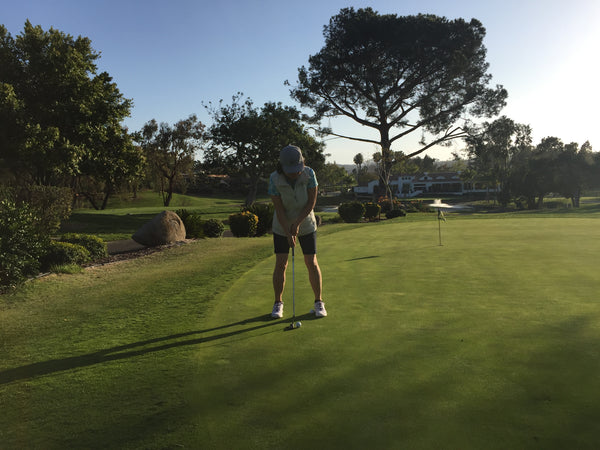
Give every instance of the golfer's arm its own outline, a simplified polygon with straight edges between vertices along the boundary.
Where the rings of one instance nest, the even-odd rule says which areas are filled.
[[[307,202],[305,206],[302,210],[297,220],[298,225],[309,215],[316,205],[317,195],[317,187],[312,188],[307,188],[308,198]]]
[[[291,224],[288,222],[283,203],[281,196],[277,195],[272,195],[271,199],[273,203],[276,215],[279,222],[288,235],[290,234],[290,228]]]

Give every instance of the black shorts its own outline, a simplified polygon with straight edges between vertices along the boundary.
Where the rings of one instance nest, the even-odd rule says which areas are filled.
[[[313,233],[297,237],[297,241],[299,242],[302,249],[304,255],[312,255],[316,254],[316,232]],[[274,249],[274,253],[279,254],[288,254],[290,247],[287,237],[274,233],[273,232]]]

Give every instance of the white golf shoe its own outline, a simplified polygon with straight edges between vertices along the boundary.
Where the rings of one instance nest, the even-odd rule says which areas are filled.
[[[313,310],[316,317],[325,317],[327,316],[327,312],[323,301],[316,301],[314,304],[314,310]]]
[[[273,308],[271,315],[271,317],[276,318],[282,318],[283,316],[283,302],[275,302]]]

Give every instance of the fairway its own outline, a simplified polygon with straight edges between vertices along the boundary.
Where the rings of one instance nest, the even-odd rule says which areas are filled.
[[[593,448],[598,442],[595,426],[600,415],[598,375],[599,371],[600,313],[597,297],[600,287],[594,262],[599,249],[598,239],[590,239],[597,220],[528,219],[508,220],[452,221],[444,225],[444,246],[438,246],[436,225],[389,223],[362,227],[324,237],[320,246],[320,260],[324,276],[324,297],[331,316],[313,321],[306,315],[302,329],[282,334],[282,325],[262,326],[252,323],[238,327],[239,334],[221,339],[218,345],[199,350],[200,379],[211,381],[199,384],[197,404],[213,405],[200,413],[204,426],[199,428],[201,440],[229,440],[234,447],[317,448]],[[270,308],[270,260],[250,271],[223,296],[215,312],[222,322],[251,319]],[[297,275],[297,310],[308,312],[312,299],[307,280]],[[291,303],[285,305],[289,317]]]
[[[12,411],[0,419],[0,439],[12,448],[233,448],[256,449],[281,448],[412,448],[596,448],[600,442],[596,428],[600,415],[598,374],[600,370],[600,281],[597,275],[597,256],[600,252],[596,218],[493,218],[464,220],[453,216],[442,226],[443,246],[439,246],[437,221],[398,220],[356,225],[329,225],[320,232],[318,247],[328,318],[314,319],[309,313],[313,299],[301,257],[296,260],[296,312],[303,324],[300,330],[284,331],[291,317],[291,273],[289,267],[283,321],[268,318],[273,299],[271,280],[273,263],[270,238],[209,240],[176,249],[160,260],[157,256],[73,275],[77,285],[88,284],[91,292],[87,297],[73,285],[65,295],[48,279],[35,288],[44,295],[29,300],[52,316],[48,319],[22,313],[17,300],[0,309],[3,348],[9,356],[0,363],[0,408]],[[221,259],[244,259],[235,271],[205,257],[221,248]],[[30,319],[31,339],[4,325]],[[62,336],[62,344],[51,347],[42,340],[47,335]],[[67,303],[54,309],[52,295]],[[223,278],[218,287],[209,282],[216,277]],[[202,283],[208,283],[213,291],[203,292]]]

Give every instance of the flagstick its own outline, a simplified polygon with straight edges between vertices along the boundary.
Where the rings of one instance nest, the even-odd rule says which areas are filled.
[[[438,220],[439,238],[439,246],[442,246],[441,226],[441,220],[440,216],[441,212],[439,208],[438,210]]]

